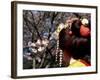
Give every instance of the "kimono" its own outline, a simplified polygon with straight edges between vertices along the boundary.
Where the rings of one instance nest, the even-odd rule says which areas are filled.
[[[79,59],[77,60],[71,59],[70,64],[68,67],[87,67],[91,65],[89,64],[83,60]]]

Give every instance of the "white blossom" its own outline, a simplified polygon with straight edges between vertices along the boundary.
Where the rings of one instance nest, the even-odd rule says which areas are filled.
[[[41,45],[41,40],[39,38],[36,43],[36,45]]]
[[[81,21],[83,25],[87,25],[89,23],[88,19],[84,18],[85,19],[81,19],[83,20]]]
[[[32,47],[32,52],[37,53],[37,50],[33,48]]]
[[[36,44],[34,43],[31,44],[32,47],[36,47]]]
[[[44,47],[39,47],[38,50],[40,52],[41,52],[46,48]]]

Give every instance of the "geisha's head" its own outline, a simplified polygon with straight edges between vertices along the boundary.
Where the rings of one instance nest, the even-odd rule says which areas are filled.
[[[80,22],[82,21],[77,20],[75,21],[73,21],[70,31],[69,29],[62,29],[59,34],[59,47],[63,52],[63,59],[66,60],[70,61],[70,59],[71,57],[75,59],[81,59],[85,57],[83,56],[90,55],[90,45],[91,47],[90,42],[91,44],[90,37],[90,29],[87,25],[86,27]],[[88,29],[85,30],[87,31],[83,30],[84,33],[82,33],[82,28],[81,28],[82,26],[84,30],[84,27]],[[69,33],[71,30],[72,34]],[[82,35],[83,34],[85,35]]]

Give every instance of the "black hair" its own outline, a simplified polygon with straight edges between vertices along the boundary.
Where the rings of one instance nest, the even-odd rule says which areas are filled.
[[[80,35],[80,27],[82,24],[80,20],[77,20],[73,21],[73,22],[71,26],[71,30],[75,36],[79,37]]]

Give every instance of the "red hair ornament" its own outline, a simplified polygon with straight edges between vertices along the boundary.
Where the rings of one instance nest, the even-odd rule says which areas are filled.
[[[81,25],[80,28],[80,35],[84,37],[86,37],[90,36],[90,29],[87,27],[83,25]]]

